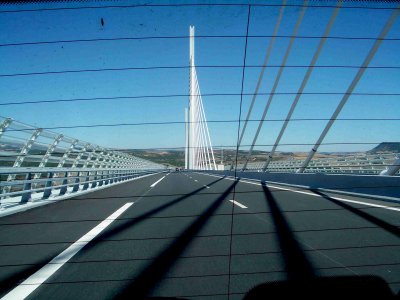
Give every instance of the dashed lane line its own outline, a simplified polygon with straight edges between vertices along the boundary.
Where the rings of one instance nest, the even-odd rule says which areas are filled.
[[[238,206],[242,208],[249,208],[244,205],[234,200],[229,200],[229,201]]]
[[[149,186],[152,188],[155,186],[165,178],[167,176],[164,176],[158,180],[151,185]]]

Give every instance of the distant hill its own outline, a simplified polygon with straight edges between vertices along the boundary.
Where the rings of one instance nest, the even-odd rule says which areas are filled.
[[[152,149],[125,149],[124,151],[141,158],[166,165],[176,167],[184,167],[185,163],[185,154],[184,150]],[[219,149],[214,149],[214,156],[217,164],[221,164],[221,155],[223,155],[223,161],[225,165],[230,165],[232,161],[236,161],[236,149],[224,149],[223,152]],[[304,159],[307,155],[307,153],[293,152],[276,152],[273,160]],[[266,160],[268,152],[264,151],[254,150],[251,157],[250,162],[263,162]],[[248,151],[239,150],[237,160],[238,164],[244,163],[247,159]],[[316,153],[316,157],[320,158],[327,157],[331,157],[333,155]]]
[[[127,149],[123,151],[141,158],[147,159],[154,162],[174,167],[184,167],[185,161],[185,153],[183,149]],[[367,152],[369,154],[375,154],[381,152],[400,153],[400,142],[383,142]],[[236,160],[236,149],[224,149],[223,152],[219,149],[218,150],[214,149],[214,154],[217,165],[221,162],[221,156],[223,153],[223,161],[225,165],[230,165],[232,161]],[[308,152],[276,152],[274,156],[274,160],[303,159],[308,155]],[[340,157],[350,155],[363,154],[366,152],[323,152],[316,154],[315,158],[329,158]],[[259,151],[255,150],[252,154],[250,162],[264,162],[268,154],[266,151]],[[248,151],[239,150],[237,160],[239,164],[246,162]]]
[[[170,166],[184,167],[184,151],[180,150],[172,150],[152,149],[148,149],[144,150],[138,149],[129,149],[124,151],[135,156],[149,160],[158,163]]]
[[[170,166],[179,167],[184,167],[185,163],[184,158],[185,158],[185,154],[184,150],[152,149],[127,149],[123,151],[131,154],[141,158],[147,159],[154,162],[159,163]],[[224,149],[223,153],[224,157],[223,158],[224,162],[230,162],[235,158],[236,151],[231,149]],[[265,159],[267,153],[263,151],[259,151],[255,150],[253,153],[252,161],[257,161]],[[239,151],[238,161],[239,163],[244,162],[247,155],[247,151]],[[214,149],[214,153],[216,164],[220,163],[221,159],[221,151]],[[292,154],[288,152],[283,154],[286,156]]]
[[[382,142],[384,143],[380,143],[379,145],[372,149],[367,152],[367,153],[371,154],[375,154],[381,152],[385,152],[400,153],[400,142]]]

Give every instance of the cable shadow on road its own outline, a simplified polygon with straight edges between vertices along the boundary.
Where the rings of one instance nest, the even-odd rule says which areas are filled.
[[[25,266],[20,270],[13,273],[12,276],[5,278],[1,278],[0,283],[0,298],[4,294],[8,292],[30,276],[39,270],[44,266],[50,262],[54,257],[54,255],[48,255],[47,257],[29,266]],[[0,272],[2,268],[0,268]]]
[[[311,279],[316,277],[314,269],[296,238],[290,226],[276,200],[265,183],[262,186],[266,201],[270,209],[272,219],[276,229],[278,241],[281,248],[287,274],[289,280],[302,281]]]
[[[353,213],[367,221],[376,225],[389,232],[397,236],[398,237],[400,237],[400,229],[396,226],[389,223],[374,216],[359,209],[355,208],[348,204],[330,197],[330,196],[327,195],[316,189],[311,189],[312,192],[337,205]]]
[[[220,206],[234,188],[239,181],[235,181],[188,227],[165,249],[137,276],[133,282],[117,295],[116,299],[145,299],[156,285],[174,264],[178,259],[179,257],[207,222],[213,214]]]
[[[201,187],[188,194],[182,196],[171,201],[148,212],[139,216],[138,218],[128,220],[128,221],[118,225],[112,229],[101,234],[85,246],[83,250],[86,251],[97,245],[101,241],[108,238],[129,228],[164,210],[176,204],[193,195],[197,194],[207,187]],[[2,279],[0,283],[0,295],[4,294],[20,283],[22,281],[30,276],[40,269],[50,261],[55,255],[51,255],[34,264],[35,265],[25,266],[22,270],[14,272],[12,276]],[[212,182],[207,186],[211,186],[224,179],[225,178],[220,178]]]
[[[182,196],[147,212],[133,219],[127,220],[117,225],[111,229],[104,232],[95,238],[83,248],[83,251],[87,251],[96,246],[100,242],[109,238],[123,231],[131,228],[141,222],[146,220],[150,217],[178,203],[192,196],[197,194],[207,187],[202,187],[197,189],[190,193]],[[207,184],[209,187],[224,179],[224,177]]]
[[[391,291],[387,283],[381,278],[377,276],[333,276],[321,277],[316,275],[315,271],[295,237],[277,202],[264,182],[263,188],[267,202],[271,211],[271,216],[274,222],[285,264],[288,280],[284,281],[270,282],[264,283],[257,286],[250,290],[245,296],[245,300],[265,299],[269,298],[274,299],[282,298],[295,299],[339,299],[343,298],[372,299],[395,299],[395,295]],[[333,199],[328,196],[318,193],[319,195],[361,216],[377,225],[388,227],[386,226],[391,224],[382,224],[383,221],[351,207]]]

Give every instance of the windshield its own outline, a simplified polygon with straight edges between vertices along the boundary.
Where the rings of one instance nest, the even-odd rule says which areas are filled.
[[[8,3],[0,5],[0,155],[1,203],[0,236],[8,250],[0,258],[1,298],[27,279],[34,288],[23,295],[35,298],[72,298],[177,297],[191,299],[251,299],[299,289],[307,294],[316,285],[322,295],[351,284],[356,294],[396,295],[400,287],[399,225],[400,111],[400,20],[398,3],[389,1],[330,1],[273,0],[240,2],[180,1],[71,1]],[[43,267],[48,267],[53,258],[58,267],[32,278]],[[68,198],[82,201],[57,202]],[[48,201],[56,204],[37,207]]]

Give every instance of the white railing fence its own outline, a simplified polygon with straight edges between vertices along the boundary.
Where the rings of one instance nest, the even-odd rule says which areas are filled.
[[[85,191],[131,179],[135,177],[164,170],[166,166],[133,156],[124,152],[106,148],[57,133],[32,126],[7,118],[0,117],[0,208],[24,202],[52,198],[70,193]]]

